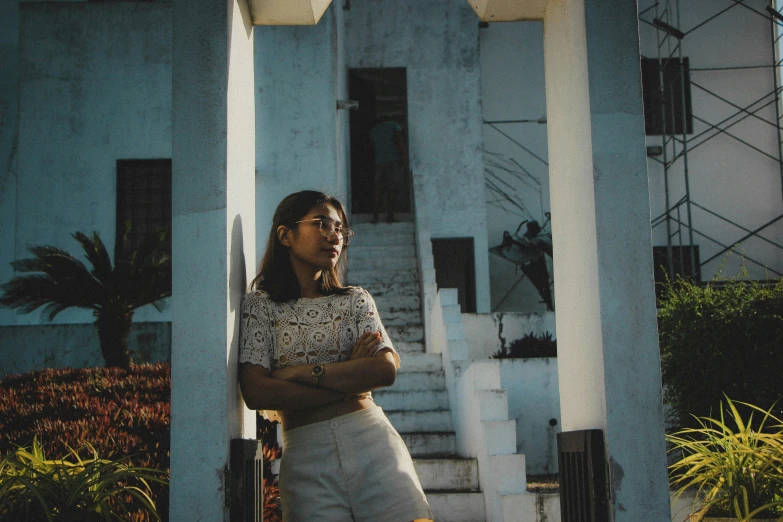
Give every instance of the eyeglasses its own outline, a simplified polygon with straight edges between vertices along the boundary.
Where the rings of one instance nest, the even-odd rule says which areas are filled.
[[[317,221],[319,224],[319,228],[322,235],[328,239],[334,234],[337,233],[340,237],[344,246],[348,246],[355,234],[351,229],[341,225],[337,225],[334,220],[327,218],[312,218],[314,219],[303,220],[295,222],[296,224],[300,223]]]

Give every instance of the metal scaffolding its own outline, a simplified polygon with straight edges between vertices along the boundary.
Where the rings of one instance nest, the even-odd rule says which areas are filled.
[[[666,229],[666,245],[667,271],[671,280],[678,275],[689,275],[696,281],[701,267],[737,248],[742,248],[745,241],[754,237],[783,251],[783,246],[760,234],[783,218],[782,214],[752,229],[729,219],[718,211],[709,208],[693,197],[690,178],[692,166],[688,155],[717,136],[729,137],[745,146],[750,153],[760,154],[778,163],[783,186],[783,144],[781,140],[780,80],[781,62],[778,58],[778,41],[783,33],[783,17],[772,0],[763,11],[743,0],[734,0],[731,4],[699,21],[689,28],[683,27],[679,0],[660,0],[639,13],[639,22],[654,28],[657,46],[658,91],[656,95],[661,117],[661,146],[652,155],[648,146],[648,158],[662,166],[665,202],[665,211],[652,220],[652,229],[662,226]],[[686,61],[683,47],[693,32],[708,30],[711,22],[730,13],[736,14],[736,10],[748,10],[751,16],[761,16],[769,21],[773,60],[772,64],[757,64],[731,67],[689,68],[688,72],[697,74],[702,71],[737,71],[751,69],[769,69],[774,78],[774,90],[748,104],[735,103],[686,74]],[[777,137],[777,150],[772,154],[736,133],[732,128],[749,117],[774,127]],[[688,110],[689,102],[687,94],[695,89],[730,106],[734,112],[729,116],[715,123]],[[741,231],[742,235],[728,244],[715,238],[694,226],[694,215],[697,211],[718,219],[727,227]],[[696,259],[696,237],[717,245],[720,249],[706,259]],[[783,267],[769,267],[746,251],[742,256],[745,262],[760,266],[770,273],[780,277]],[[689,133],[687,122],[689,116],[696,122],[702,123],[706,130]],[[775,120],[771,122],[758,113],[774,104]],[[682,176],[680,181],[684,190],[674,196],[673,176]],[[675,82],[664,73],[673,69],[677,71]],[[675,121],[675,107],[679,107],[679,122]],[[685,266],[691,273],[682,273]]]

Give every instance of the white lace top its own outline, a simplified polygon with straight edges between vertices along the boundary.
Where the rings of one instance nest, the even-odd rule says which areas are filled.
[[[265,291],[250,292],[243,297],[241,305],[239,363],[246,362],[259,365],[271,371],[284,367],[305,364],[335,363],[348,360],[355,342],[362,333],[369,331],[381,332],[381,340],[374,353],[386,348],[391,349],[399,368],[399,358],[381,322],[374,300],[367,291],[359,287],[350,287],[346,293],[314,298],[302,298],[276,304]],[[274,420],[280,418],[275,412],[263,411],[266,417]],[[371,398],[369,392],[364,397]]]

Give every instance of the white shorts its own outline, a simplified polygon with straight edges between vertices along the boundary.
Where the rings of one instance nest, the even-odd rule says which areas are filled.
[[[389,422],[380,407],[374,407],[283,432],[283,450],[279,479],[280,497],[284,522],[348,522],[406,522],[420,518],[434,519],[417,476],[409,453],[401,437]]]

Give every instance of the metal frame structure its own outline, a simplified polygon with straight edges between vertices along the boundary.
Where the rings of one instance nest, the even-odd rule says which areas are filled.
[[[781,139],[781,91],[780,82],[781,62],[778,58],[778,41],[783,33],[783,15],[772,0],[763,12],[743,0],[735,0],[725,8],[707,17],[687,30],[682,28],[679,0],[660,0],[638,14],[640,22],[655,28],[659,77],[661,121],[666,122],[667,114],[674,115],[674,99],[665,99],[666,90],[664,71],[670,63],[679,64],[680,95],[682,124],[680,133],[675,133],[676,125],[663,125],[661,137],[661,159],[651,155],[649,159],[661,164],[663,168],[665,199],[665,211],[652,220],[652,228],[666,226],[668,273],[671,280],[679,274],[674,265],[685,266],[684,255],[690,255],[690,276],[695,279],[699,268],[730,251],[750,238],[757,238],[783,251],[783,245],[762,236],[761,232],[783,219],[783,214],[752,230],[729,219],[720,213],[696,201],[691,194],[689,153],[719,135],[730,137],[755,152],[769,158],[778,163],[783,184],[783,143]],[[689,34],[705,28],[712,21],[736,9],[746,9],[770,21],[773,64],[714,68],[690,68],[691,73],[702,71],[735,71],[745,69],[770,69],[774,78],[774,90],[749,104],[742,107],[684,75],[683,46]],[[706,130],[688,136],[686,122],[686,80],[690,89],[696,89],[731,106],[734,112],[716,124],[691,112],[691,117],[706,126]],[[775,156],[733,133],[731,128],[749,117],[759,120],[776,128],[778,146]],[[719,219],[726,225],[742,231],[745,235],[728,245],[694,227],[693,220],[694,211],[700,211]],[[720,250],[706,259],[695,261],[695,235],[719,246]],[[672,202],[672,176],[681,174],[685,195]],[[760,266],[778,277],[783,276],[783,268],[767,266],[747,253],[743,255],[744,261]],[[770,121],[757,114],[774,103],[776,121]],[[672,110],[667,112],[667,104],[671,104]],[[680,247],[675,255],[675,245]]]

